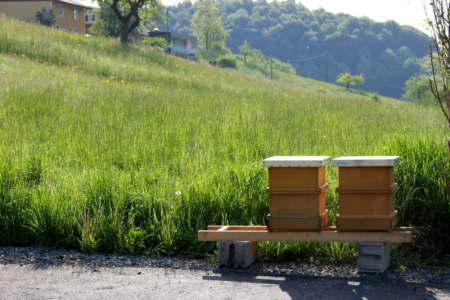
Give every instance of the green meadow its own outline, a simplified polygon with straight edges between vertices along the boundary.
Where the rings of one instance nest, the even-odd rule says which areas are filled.
[[[162,255],[215,256],[216,242],[197,242],[197,231],[216,224],[243,225],[265,225],[269,199],[265,191],[268,184],[267,169],[262,167],[262,159],[277,155],[329,155],[333,158],[345,155],[399,155],[401,159],[396,168],[397,195],[396,206],[399,213],[399,225],[416,227],[413,244],[394,244],[392,254],[400,263],[412,266],[450,257],[450,210],[446,184],[449,177],[447,140],[449,135],[442,113],[437,107],[426,107],[382,97],[374,102],[371,94],[277,72],[273,81],[256,72],[219,69],[173,57],[149,49],[122,45],[115,40],[80,36],[0,18],[0,246],[33,244],[112,253]],[[273,243],[259,243],[259,260],[291,260],[317,258],[339,262],[355,258],[356,246],[350,243]],[[330,164],[327,168],[327,205],[332,226],[337,212],[337,170]]]

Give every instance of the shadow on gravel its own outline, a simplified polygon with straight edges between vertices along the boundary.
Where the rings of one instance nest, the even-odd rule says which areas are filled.
[[[39,270],[43,271],[60,270],[64,268],[69,267],[75,268],[80,270],[83,272],[96,272],[100,269],[98,267],[82,265],[83,266],[67,265],[53,265],[42,263],[38,263],[36,264],[23,266],[24,269],[35,271]]]
[[[400,299],[404,300],[409,299],[426,300],[437,299],[450,299],[450,285],[446,284],[433,284],[398,282],[382,281],[378,281],[363,279],[350,279],[327,277],[312,277],[297,275],[269,275],[266,273],[239,273],[232,270],[221,270],[215,273],[215,276],[203,276],[202,279],[206,281],[223,281],[239,283],[252,283],[259,286],[262,289],[275,285],[279,286],[280,290],[288,294],[291,299],[361,299],[365,300],[380,299]]]

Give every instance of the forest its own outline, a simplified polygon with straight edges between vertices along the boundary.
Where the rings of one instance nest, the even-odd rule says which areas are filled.
[[[289,63],[296,69],[297,75],[323,81],[335,83],[338,75],[347,72],[356,75],[363,75],[365,82],[359,89],[399,99],[405,94],[405,82],[413,76],[420,73],[422,58],[429,53],[430,38],[424,33],[410,26],[403,26],[391,20],[383,23],[376,22],[366,17],[356,17],[345,14],[333,14],[321,9],[311,11],[300,3],[293,1],[273,2],[245,0],[220,0],[213,2],[220,11],[220,16],[225,29],[229,35],[225,44],[234,53],[239,55],[239,48],[246,40],[252,48],[261,50],[266,57],[272,56],[281,61]],[[197,9],[197,3],[186,1],[169,8],[170,31],[193,35],[191,24],[192,18]]]

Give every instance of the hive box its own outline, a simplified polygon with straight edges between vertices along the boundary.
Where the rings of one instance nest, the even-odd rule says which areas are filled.
[[[270,213],[267,217],[269,231],[277,230],[304,231],[320,231],[328,225],[328,212],[326,208],[326,202],[325,195],[328,185],[325,181],[325,166],[331,162],[330,156],[275,156],[270,158],[263,160],[263,166],[268,167],[269,175],[269,186],[266,190],[270,198]]]
[[[399,156],[370,156],[368,157],[341,157],[333,160],[333,165],[339,167],[339,187],[335,190],[339,195],[339,213],[336,217],[336,225],[338,231],[386,231],[390,232],[397,227],[397,212],[394,205],[395,193],[397,186],[394,182],[394,166],[399,160]]]

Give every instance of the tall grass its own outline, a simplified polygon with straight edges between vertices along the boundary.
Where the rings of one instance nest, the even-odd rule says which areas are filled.
[[[197,231],[211,224],[264,225],[268,211],[267,170],[262,167],[262,160],[273,155],[330,155],[334,158],[343,155],[400,155],[402,161],[396,168],[396,181],[399,185],[396,200],[401,225],[412,225],[418,228],[418,236],[413,244],[396,247],[397,254],[410,259],[433,252],[438,258],[450,253],[449,231],[450,211],[445,186],[448,176],[445,122],[436,108],[426,108],[384,98],[379,102],[334,86],[294,77],[287,83],[214,68],[130,46],[123,46],[112,40],[82,37],[0,18],[0,222],[0,245],[25,245],[33,243],[115,253],[160,253],[169,255],[213,253],[216,244],[197,241]],[[355,245],[346,243],[259,243],[260,259],[267,260],[317,257],[343,261],[355,255]],[[327,166],[327,180],[331,187],[327,192],[327,205],[332,225],[337,211],[337,169]],[[318,86],[328,93],[313,92]]]

